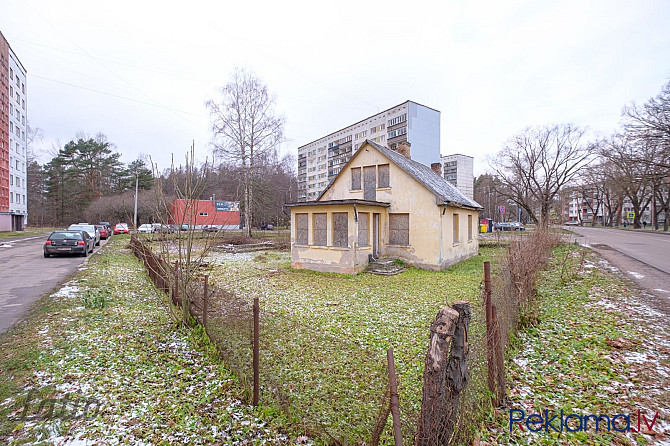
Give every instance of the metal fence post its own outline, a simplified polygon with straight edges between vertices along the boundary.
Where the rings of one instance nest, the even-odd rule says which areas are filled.
[[[399,399],[397,387],[396,373],[392,347],[387,350],[387,357],[389,378],[391,411],[393,423],[393,432],[395,444],[397,446],[401,446],[403,445],[400,421],[399,408]]]
[[[253,406],[257,406],[259,402],[259,299],[254,297],[253,310],[253,365]]]
[[[487,380],[488,388],[492,395],[492,405],[497,406],[496,378],[495,369],[496,371],[495,360],[495,346],[494,331],[492,325],[493,314],[491,297],[492,293],[490,266],[490,261],[484,261],[484,277],[485,293],[484,297],[485,301],[486,327],[487,364]]]

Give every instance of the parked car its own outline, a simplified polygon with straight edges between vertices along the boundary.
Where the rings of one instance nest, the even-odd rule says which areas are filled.
[[[189,229],[189,225],[187,224],[183,224],[180,226],[180,230],[183,231],[188,231]]]
[[[153,233],[154,231],[154,227],[150,224],[143,224],[139,226],[138,231],[140,233]]]
[[[273,224],[269,224],[263,223],[260,225],[260,229],[263,230],[273,230],[274,228]]]
[[[525,228],[523,224],[519,222],[500,222],[495,224],[495,229],[502,231],[520,231],[525,230]]]
[[[56,231],[52,232],[45,242],[43,250],[45,259],[53,255],[64,254],[77,254],[87,257],[89,252],[93,252],[94,248],[95,239],[89,236],[87,231],[70,230],[66,231]]]
[[[572,220],[564,222],[564,225],[571,226],[578,226],[580,224],[578,220]]]
[[[110,234],[107,227],[104,225],[95,225],[96,228],[100,234],[101,239],[105,239],[106,240],[110,235]]]
[[[68,227],[68,231],[86,231],[90,237],[94,239],[94,246],[100,246],[100,242],[101,238],[100,233],[97,229],[95,225],[90,225],[86,223],[80,223],[78,224],[73,224]]]
[[[114,228],[113,232],[115,235],[120,234],[128,234],[129,232],[128,225],[125,223],[118,223]]]
[[[152,226],[155,234],[156,233],[170,233],[175,232],[171,225],[166,225],[159,223],[153,223]]]
[[[221,229],[215,225],[205,225],[202,227],[202,231],[205,232],[217,232]]]
[[[104,222],[100,222],[97,224],[105,226],[108,230],[108,233],[110,237],[111,237],[113,233],[113,229],[112,225],[108,222],[106,222],[102,221]]]

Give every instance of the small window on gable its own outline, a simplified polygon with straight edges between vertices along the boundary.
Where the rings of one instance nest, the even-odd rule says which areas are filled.
[[[299,213],[301,214],[296,214],[296,244],[301,245],[308,245],[308,214],[304,213]]]
[[[361,168],[359,167],[357,168],[352,168],[351,171],[351,175],[352,181],[351,186],[351,190],[360,190],[361,188]]]
[[[388,163],[383,165],[378,165],[378,188],[386,188],[390,187],[389,168]]]

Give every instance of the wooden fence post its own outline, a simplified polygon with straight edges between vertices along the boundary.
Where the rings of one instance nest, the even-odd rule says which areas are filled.
[[[401,429],[399,409],[399,399],[397,387],[396,373],[393,353],[393,349],[389,348],[387,351],[387,358],[389,379],[390,397],[390,405],[393,423],[393,431],[394,441],[396,446],[402,446],[403,444]]]
[[[467,333],[470,319],[470,303],[465,301],[455,301],[451,308],[447,307],[441,309],[430,327],[431,335],[425,359],[423,393],[420,417],[415,442],[416,446],[434,446],[447,444],[452,436],[458,413],[460,394],[469,379],[467,367],[468,349],[468,337]]]
[[[490,267],[490,262],[485,260],[484,265],[485,303],[486,325],[486,346],[487,368],[487,382],[489,391],[493,395],[491,399],[493,406],[497,406],[496,377],[495,352],[495,335],[492,322],[493,316],[492,301],[491,297],[492,293],[492,289]]]
[[[505,372],[504,365],[504,347],[501,336],[500,327],[497,317],[497,309],[495,305],[492,305],[492,322],[494,330],[495,350],[497,374],[497,383],[498,387],[497,400],[497,405],[500,405],[504,399],[506,394]]]
[[[173,293],[173,303],[176,305],[180,304],[179,303],[179,297],[180,293],[179,286],[179,261],[175,261],[175,265],[174,276],[175,277],[174,284],[175,282]]]
[[[254,297],[253,310],[253,403],[252,401],[253,406],[257,406],[259,402],[259,299]]]

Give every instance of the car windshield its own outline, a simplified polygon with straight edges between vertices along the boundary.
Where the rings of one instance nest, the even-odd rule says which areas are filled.
[[[49,239],[52,240],[67,240],[65,239],[81,240],[83,237],[81,233],[79,232],[55,232],[50,235]]]

